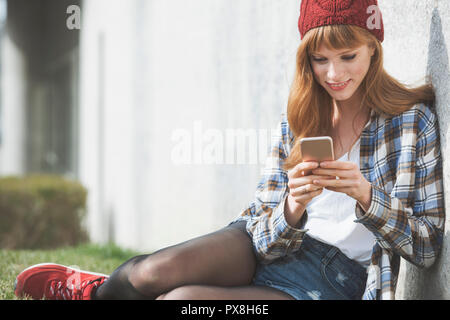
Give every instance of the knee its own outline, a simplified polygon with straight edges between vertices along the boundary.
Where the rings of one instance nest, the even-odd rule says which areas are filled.
[[[157,297],[157,300],[193,300],[197,299],[201,296],[199,290],[196,286],[187,285],[185,286],[179,287],[172,290]]]
[[[170,274],[173,273],[173,267],[175,263],[175,257],[161,257],[155,258],[150,255],[145,258],[135,263],[130,269],[128,276],[129,281],[136,289],[140,291],[146,288],[151,287],[155,288],[160,287],[161,282],[162,282],[169,278]]]

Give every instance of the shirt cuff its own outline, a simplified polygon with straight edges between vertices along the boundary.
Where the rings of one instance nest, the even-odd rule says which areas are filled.
[[[376,186],[372,185],[371,192],[371,202],[370,206],[366,212],[357,201],[355,209],[355,214],[357,218],[354,222],[363,224],[370,229],[374,230],[378,230],[382,228],[387,222],[389,218],[390,212],[390,205],[391,197],[382,189]]]
[[[229,226],[236,223],[241,222],[246,222],[252,217],[246,216],[242,216],[240,215],[230,222],[227,226]]]
[[[286,254],[287,254],[299,248],[301,244],[306,233],[310,229],[300,229],[290,226],[287,221],[284,214],[285,204],[288,192],[283,198],[273,214],[274,224],[274,228],[275,234],[279,235],[279,238],[283,240],[287,247]]]

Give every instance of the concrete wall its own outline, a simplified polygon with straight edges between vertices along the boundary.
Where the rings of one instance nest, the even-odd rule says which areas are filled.
[[[270,130],[277,125],[281,111],[285,109],[299,38],[296,25],[299,8],[297,1],[270,1],[230,0],[108,1],[85,1],[83,5],[81,34],[80,177],[89,190],[89,227],[94,241],[114,240],[121,245],[150,250],[174,244],[223,227],[241,211],[252,199],[270,142]],[[236,134],[245,142],[240,146]],[[250,154],[259,156],[250,159]]]
[[[420,270],[409,263],[402,260],[400,276],[396,295],[397,299],[450,299],[450,279],[448,275],[450,271],[450,233],[449,229],[450,187],[450,95],[449,47],[450,39],[450,2],[445,0],[433,1],[413,1],[405,0],[395,1],[381,0],[380,5],[385,21],[386,30],[384,46],[386,54],[386,68],[394,76],[409,83],[413,82],[426,74],[430,74],[437,91],[437,106],[440,126],[442,154],[444,162],[444,187],[447,213],[446,228],[442,253],[434,266],[426,270]]]
[[[0,175],[22,174],[25,169],[25,142],[26,130],[25,126],[26,94],[26,81],[27,67],[24,55],[12,40],[9,35],[5,34],[2,38],[1,53],[2,64],[1,81],[1,111],[0,124],[1,132],[0,155]]]

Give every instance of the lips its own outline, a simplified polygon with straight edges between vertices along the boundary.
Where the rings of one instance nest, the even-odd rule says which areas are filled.
[[[346,88],[346,86],[350,83],[351,79],[345,82],[337,83],[329,83],[327,82],[328,85],[331,89],[336,90],[341,90],[345,88]]]

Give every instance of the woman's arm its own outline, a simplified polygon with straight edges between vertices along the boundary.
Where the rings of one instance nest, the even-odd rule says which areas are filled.
[[[289,225],[284,214],[289,193],[287,172],[281,168],[283,162],[287,157],[285,145],[289,143],[288,123],[284,113],[281,121],[278,125],[276,132],[276,136],[272,137],[271,150],[267,158],[262,177],[257,186],[254,199],[240,214],[234,221],[243,220],[247,220],[247,230],[252,238],[256,256],[261,263],[267,263],[292,251],[298,249],[300,245],[306,230]]]
[[[414,188],[409,194],[408,201],[402,201],[392,194],[388,194],[382,189],[372,184],[370,206],[365,212],[358,203],[356,209],[357,222],[361,223],[374,233],[380,246],[388,250],[392,250],[412,263],[421,267],[429,267],[434,263],[442,244],[445,219],[442,173],[442,164],[439,141],[439,133],[437,120],[434,114],[427,109],[419,117],[417,126],[418,130],[415,152],[416,158],[411,160],[411,165],[398,168],[397,178],[394,188],[395,194],[399,195],[410,189],[410,182],[414,183]]]

